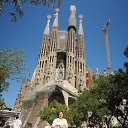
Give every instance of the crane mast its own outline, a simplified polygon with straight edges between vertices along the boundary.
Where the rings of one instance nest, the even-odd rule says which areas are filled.
[[[107,54],[108,68],[108,74],[111,74],[111,68],[110,57],[109,44],[108,37],[107,28],[110,23],[110,19],[109,18],[106,24],[103,29],[103,33],[105,36],[106,50]]]

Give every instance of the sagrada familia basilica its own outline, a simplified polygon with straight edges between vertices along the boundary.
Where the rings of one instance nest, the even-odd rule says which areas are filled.
[[[82,23],[82,19],[83,19],[82,15],[79,15],[79,26],[77,30],[76,27],[76,8],[73,4],[70,7],[70,15],[68,21],[68,25],[66,29],[67,30],[58,30],[58,15],[59,9],[56,9],[56,12],[54,16],[54,21],[53,23],[51,33],[50,30],[50,20],[51,16],[49,14],[47,17],[47,22],[43,35],[43,37],[36,66],[31,80],[23,82],[14,106],[15,111],[19,111],[21,112],[20,117],[22,121],[24,128],[29,122],[31,124],[33,128],[37,128],[36,127],[40,128],[45,126],[45,122],[40,119],[39,113],[42,108],[49,105],[49,103],[55,100],[68,106],[73,103],[77,95],[83,91],[84,89],[88,89],[90,88],[90,84],[89,79],[91,82],[91,73],[90,71],[86,71],[86,59],[85,55],[84,36],[83,28]]]

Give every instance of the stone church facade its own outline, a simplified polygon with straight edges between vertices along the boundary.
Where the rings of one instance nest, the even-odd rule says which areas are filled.
[[[73,4],[70,7],[70,17],[69,17],[67,30],[58,30],[58,15],[59,9],[56,9],[56,12],[54,16],[54,21],[53,23],[51,33],[50,30],[50,20],[51,16],[49,14],[47,17],[47,23],[44,32],[42,42],[40,49],[39,55],[36,68],[35,68],[31,81],[27,81],[23,82],[14,106],[15,111],[21,111],[21,113],[20,117],[22,121],[23,125],[24,128],[28,125],[26,124],[31,124],[33,128],[40,127],[44,128],[45,124],[40,118],[39,115],[38,115],[40,111],[44,106],[48,106],[51,101],[56,100],[61,103],[65,104],[68,106],[73,103],[73,102],[78,94],[85,89],[88,89],[88,86],[86,84],[86,67],[85,54],[84,39],[84,35],[82,23],[82,15],[79,16],[79,24],[78,31],[76,31],[76,8]]]

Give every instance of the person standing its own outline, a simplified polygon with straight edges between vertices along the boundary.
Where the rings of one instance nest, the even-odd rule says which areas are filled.
[[[66,118],[65,120],[64,115],[62,111],[59,111],[57,115],[59,117],[55,119],[54,118],[51,128],[68,128],[68,124]]]
[[[17,115],[15,120],[13,122],[13,128],[21,128],[22,123],[21,120],[20,120],[18,115]]]

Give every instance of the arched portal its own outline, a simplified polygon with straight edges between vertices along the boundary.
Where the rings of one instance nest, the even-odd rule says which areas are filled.
[[[60,103],[63,104],[65,104],[64,97],[62,93],[62,92],[58,89],[57,88],[52,92],[51,93],[48,100],[48,104],[49,104],[54,100],[55,100]]]

